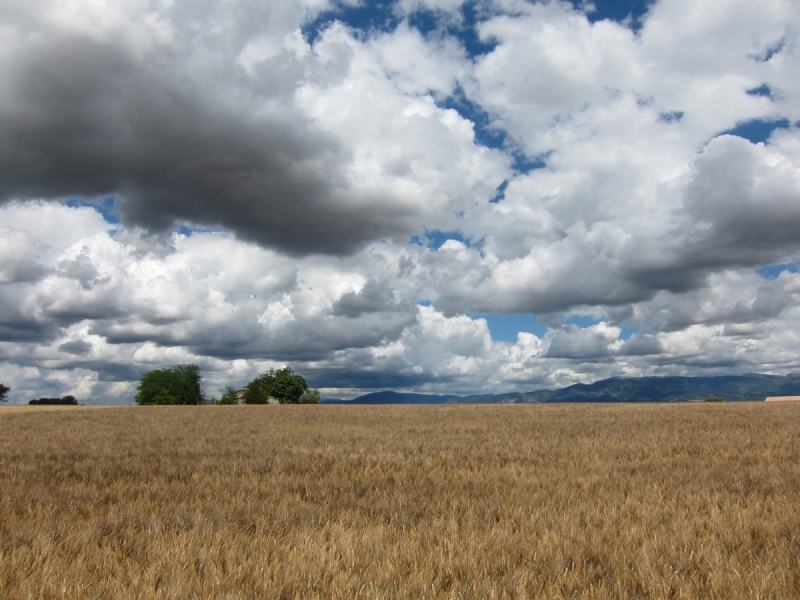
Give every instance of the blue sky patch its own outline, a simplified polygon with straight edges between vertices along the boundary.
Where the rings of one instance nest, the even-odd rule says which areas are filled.
[[[421,10],[411,14],[407,17],[409,26],[416,29],[425,36],[440,29],[441,24],[437,15],[434,11],[428,10]]]
[[[480,39],[477,33],[477,26],[480,22],[476,2],[466,2],[461,8],[462,21],[463,25],[459,30],[448,29],[448,33],[455,36],[461,41],[465,48],[469,57],[473,58],[491,52],[498,44],[492,40],[485,42]]]
[[[317,18],[307,23],[301,27],[301,31],[309,44],[313,44],[322,32],[336,21],[340,22],[354,29],[365,31],[382,31],[387,32],[395,29],[400,21],[393,12],[394,2],[387,0],[370,0],[362,5],[356,6],[339,5],[334,9],[322,12]]]
[[[497,189],[495,196],[488,202],[493,203],[498,203],[505,199],[505,191],[509,183],[509,180],[504,180]]]
[[[574,315],[566,318],[562,318],[562,324],[566,325],[571,324],[576,325],[579,327],[583,328],[595,325],[601,322],[600,320],[588,315]]]
[[[388,0],[368,0],[359,5],[353,6],[340,4],[334,8],[323,12],[300,29],[310,44],[314,43],[322,31],[336,20],[354,29],[367,32],[374,31],[388,32],[394,30],[402,20],[395,11],[395,2]],[[450,19],[441,19],[436,11],[426,9],[413,12],[407,17],[409,25],[424,34],[440,31],[460,40],[468,55],[473,58],[491,52],[497,44],[492,41],[482,41],[477,34],[477,26],[481,21],[480,3],[475,0],[463,3],[459,9],[461,19],[457,21]],[[594,10],[585,13],[591,23],[603,20],[610,20],[628,25],[636,32],[641,28],[642,22],[654,0],[593,0]],[[767,60],[784,46],[782,41],[778,47],[768,49],[758,60]],[[577,10],[584,10],[584,0],[570,0]]]
[[[91,202],[76,198],[72,198],[65,202],[66,206],[71,208],[82,207],[91,207],[101,214],[108,223],[116,225],[120,223],[120,219],[115,207],[115,199],[113,196],[105,197],[102,203],[95,202]]]
[[[351,28],[365,32],[392,32],[402,21],[395,10],[395,2],[384,0],[369,0],[358,6],[340,5],[331,10],[325,11],[312,21],[305,24],[300,30],[310,45],[314,43],[321,33],[334,22],[338,21]],[[461,20],[444,19],[435,11],[425,9],[416,11],[407,16],[408,25],[426,35],[435,32],[445,33],[459,40],[471,58],[489,53],[496,47],[496,43],[483,41],[479,38],[476,27],[480,20],[476,2],[467,2],[460,7]]]
[[[756,269],[757,273],[766,279],[772,280],[777,279],[782,272],[787,271],[794,273],[798,273],[798,262],[793,263],[788,263],[773,265]]]
[[[596,10],[587,13],[587,18],[591,23],[603,20],[611,20],[616,22],[629,24],[634,31],[638,31],[641,27],[643,18],[649,9],[650,5],[654,4],[656,0],[593,0],[593,4]],[[584,4],[583,0],[572,0],[572,4],[576,9],[581,10]]]
[[[779,129],[786,129],[790,127],[789,119],[785,119],[769,120],[755,119],[738,124],[733,128],[718,135],[729,134],[744,138],[754,143],[766,142],[774,130]]]
[[[478,104],[468,99],[461,87],[457,85],[454,94],[436,103],[441,108],[454,110],[465,119],[470,121],[474,124],[475,141],[480,144],[489,148],[498,149],[503,147],[507,137],[507,131],[492,126],[489,114]]]
[[[410,243],[425,246],[432,249],[438,249],[447,241],[452,239],[460,242],[469,247],[474,247],[468,238],[464,237],[459,231],[442,231],[437,229],[435,230],[426,230],[424,236],[411,236]]]
[[[494,149],[501,149],[509,147],[509,136],[506,130],[493,125],[490,114],[478,104],[467,98],[462,88],[457,86],[454,93],[441,101],[437,101],[436,105],[441,108],[455,110],[463,118],[472,122],[475,135],[475,142],[486,147]],[[547,152],[535,157],[529,157],[517,148],[511,152],[514,159],[512,167],[517,173],[525,174],[532,170],[546,167],[546,160],[552,152]]]
[[[181,223],[173,230],[180,234],[185,236],[190,237],[195,233],[212,233],[220,230],[218,229],[209,228],[203,227],[193,227],[185,224],[185,223]]]
[[[785,39],[781,39],[775,44],[767,48],[764,52],[759,55],[751,57],[760,62],[766,62],[770,60],[774,55],[782,51],[785,45]]]
[[[524,332],[531,333],[541,338],[546,334],[548,327],[539,322],[537,316],[527,313],[507,314],[467,313],[471,319],[485,318],[491,334],[492,340],[516,343],[518,332]]]
[[[575,325],[581,328],[585,328],[590,327],[599,323],[605,319],[600,319],[587,315],[575,315],[562,319],[562,324],[567,325]],[[621,330],[619,339],[626,342],[633,334],[638,333],[639,329],[635,326],[629,324],[625,325],[619,325]]]
[[[763,85],[751,89],[746,91],[747,94],[753,96],[761,96],[769,98],[770,100],[774,100],[773,92],[770,87],[766,84],[761,84]]]
[[[512,168],[519,173],[524,174],[536,169],[546,168],[546,160],[553,152],[547,152],[535,157],[531,158],[521,152],[515,152],[514,155],[515,160]]]
[[[680,122],[684,115],[684,111],[670,111],[659,114],[659,120],[667,123]]]

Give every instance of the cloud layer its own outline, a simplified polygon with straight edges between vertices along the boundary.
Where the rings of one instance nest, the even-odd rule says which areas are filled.
[[[97,401],[129,401],[137,378],[148,369],[185,362],[201,364],[211,393],[244,382],[264,368],[290,364],[331,397],[391,387],[428,391],[470,392],[551,387],[621,374],[783,372],[800,369],[796,322],[800,316],[800,83],[800,10],[790,0],[659,0],[635,21],[600,20],[567,2],[498,0],[476,6],[453,2],[400,2],[372,20],[382,27],[361,28],[349,17],[356,9],[323,1],[198,3],[136,0],[86,3],[39,0],[3,3],[0,15],[0,316],[0,380],[13,388],[12,399],[67,393]],[[542,328],[502,342],[478,314],[536,314]]]

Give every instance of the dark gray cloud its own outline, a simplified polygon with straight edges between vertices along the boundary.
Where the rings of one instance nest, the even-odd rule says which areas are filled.
[[[610,356],[608,345],[616,339],[616,334],[604,329],[589,328],[583,329],[571,324],[566,326],[556,334],[544,356],[546,358],[590,359],[595,360]]]
[[[172,55],[181,49],[168,48],[143,60],[121,45],[61,34],[30,45],[1,68],[7,69],[5,94],[0,97],[0,202],[13,199],[118,196],[123,221],[157,231],[168,230],[178,221],[229,228],[242,238],[292,254],[321,253],[348,253],[371,240],[409,230],[408,211],[382,197],[367,197],[349,188],[343,173],[349,158],[339,143],[285,103],[276,113],[262,110],[272,94],[293,92],[293,71],[301,68],[289,62],[283,72],[264,76],[284,78],[259,81],[267,90],[251,89],[239,67],[215,74],[223,79],[208,87],[193,84],[191,74],[170,68],[183,57]]]
[[[49,341],[55,338],[59,331],[59,328],[51,323],[43,323],[37,320],[28,318],[15,318],[0,314],[0,341],[21,341],[37,343]],[[8,360],[17,358],[12,354],[8,354],[4,356],[0,353],[3,359]]]
[[[760,325],[752,323],[736,324],[738,323],[725,323],[723,330],[723,335],[727,337],[740,337],[750,339],[765,339],[769,337],[769,334]]]
[[[28,300],[28,288],[21,286],[10,286],[0,285],[0,341],[24,341],[36,343],[54,339],[60,329],[59,324],[51,319],[42,316],[36,307],[30,307]],[[11,358],[9,355],[4,358]]]
[[[623,316],[623,321],[629,319],[650,332],[670,332],[681,331],[694,325],[755,325],[780,317],[784,311],[794,306],[795,300],[785,285],[777,281],[765,281],[755,274],[745,278],[730,274],[711,278],[709,287],[678,295],[665,292],[659,293],[653,301],[639,304],[627,311],[618,311],[617,315]]]
[[[654,335],[645,335],[635,334],[621,345],[617,353],[622,356],[644,356],[660,354],[664,352],[663,348],[659,340]]]
[[[371,390],[400,389],[413,389],[424,384],[434,382],[446,384],[455,381],[455,377],[438,375],[429,371],[423,372],[415,372],[407,365],[384,364],[380,365],[368,364],[355,369],[302,367],[303,372],[310,386],[314,387],[349,388]]]
[[[373,279],[366,282],[362,289],[358,292],[350,292],[341,296],[333,305],[332,314],[336,316],[345,316],[351,318],[359,317],[365,313],[373,313],[387,311],[396,312],[400,310],[407,312],[411,309],[414,313],[417,309],[407,300],[399,302],[395,301],[394,294],[389,282],[379,282]]]
[[[83,356],[89,355],[92,351],[92,344],[83,340],[71,340],[73,341],[66,342],[58,346],[58,350],[74,355]]]
[[[757,267],[781,262],[800,251],[800,178],[791,162],[784,158],[780,160],[768,156],[769,149],[735,136],[725,135],[712,140],[695,162],[692,176],[684,189],[683,205],[675,214],[676,224],[669,237],[660,241],[634,238],[624,254],[628,280],[650,290],[666,290],[679,293],[703,287],[709,274],[726,269]]]
[[[43,250],[43,244],[37,243],[31,239],[23,232],[0,226],[0,284],[23,283],[34,282],[45,276],[50,271],[37,261]]]
[[[97,269],[90,258],[83,253],[74,259],[68,260],[63,260],[58,262],[58,267],[62,276],[78,281],[83,289],[87,290],[91,288],[93,283],[98,276]]]
[[[770,263],[783,257],[800,246],[800,178],[794,165],[784,157],[769,157],[767,149],[735,136],[722,136],[713,140],[695,162],[695,174],[686,189],[684,206],[688,217],[696,227],[687,230],[692,246],[692,254],[714,266],[753,266]]]
[[[345,349],[367,348],[395,340],[417,319],[416,305],[410,304],[406,309],[387,312],[374,312],[355,317],[334,316],[325,314],[288,321],[272,328],[263,328],[253,315],[243,315],[225,322],[224,327],[208,327],[205,323],[186,321],[168,326],[155,326],[137,319],[98,321],[91,326],[90,333],[104,337],[111,344],[131,344],[149,342],[166,347],[186,347],[197,355],[226,359],[251,358],[282,360],[319,360],[331,357],[333,353]]]
[[[0,284],[9,283],[28,283],[37,281],[47,274],[49,270],[39,263],[29,258],[22,256],[4,256],[0,258]]]

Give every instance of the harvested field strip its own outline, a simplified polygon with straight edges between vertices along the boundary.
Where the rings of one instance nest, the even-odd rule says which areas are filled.
[[[53,410],[0,409],[0,597],[22,598],[800,598],[800,404],[743,403],[720,405],[555,405],[362,407],[334,406],[279,406],[68,408]]]

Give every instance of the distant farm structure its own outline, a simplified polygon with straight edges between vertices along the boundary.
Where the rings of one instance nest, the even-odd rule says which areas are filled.
[[[768,402],[800,402],[800,396],[777,396],[773,397],[767,397],[765,401]]]
[[[245,394],[248,388],[244,387],[235,391],[237,403],[241,405],[245,404]],[[280,404],[279,400],[275,397],[269,396],[266,404],[272,405],[276,405]]]

